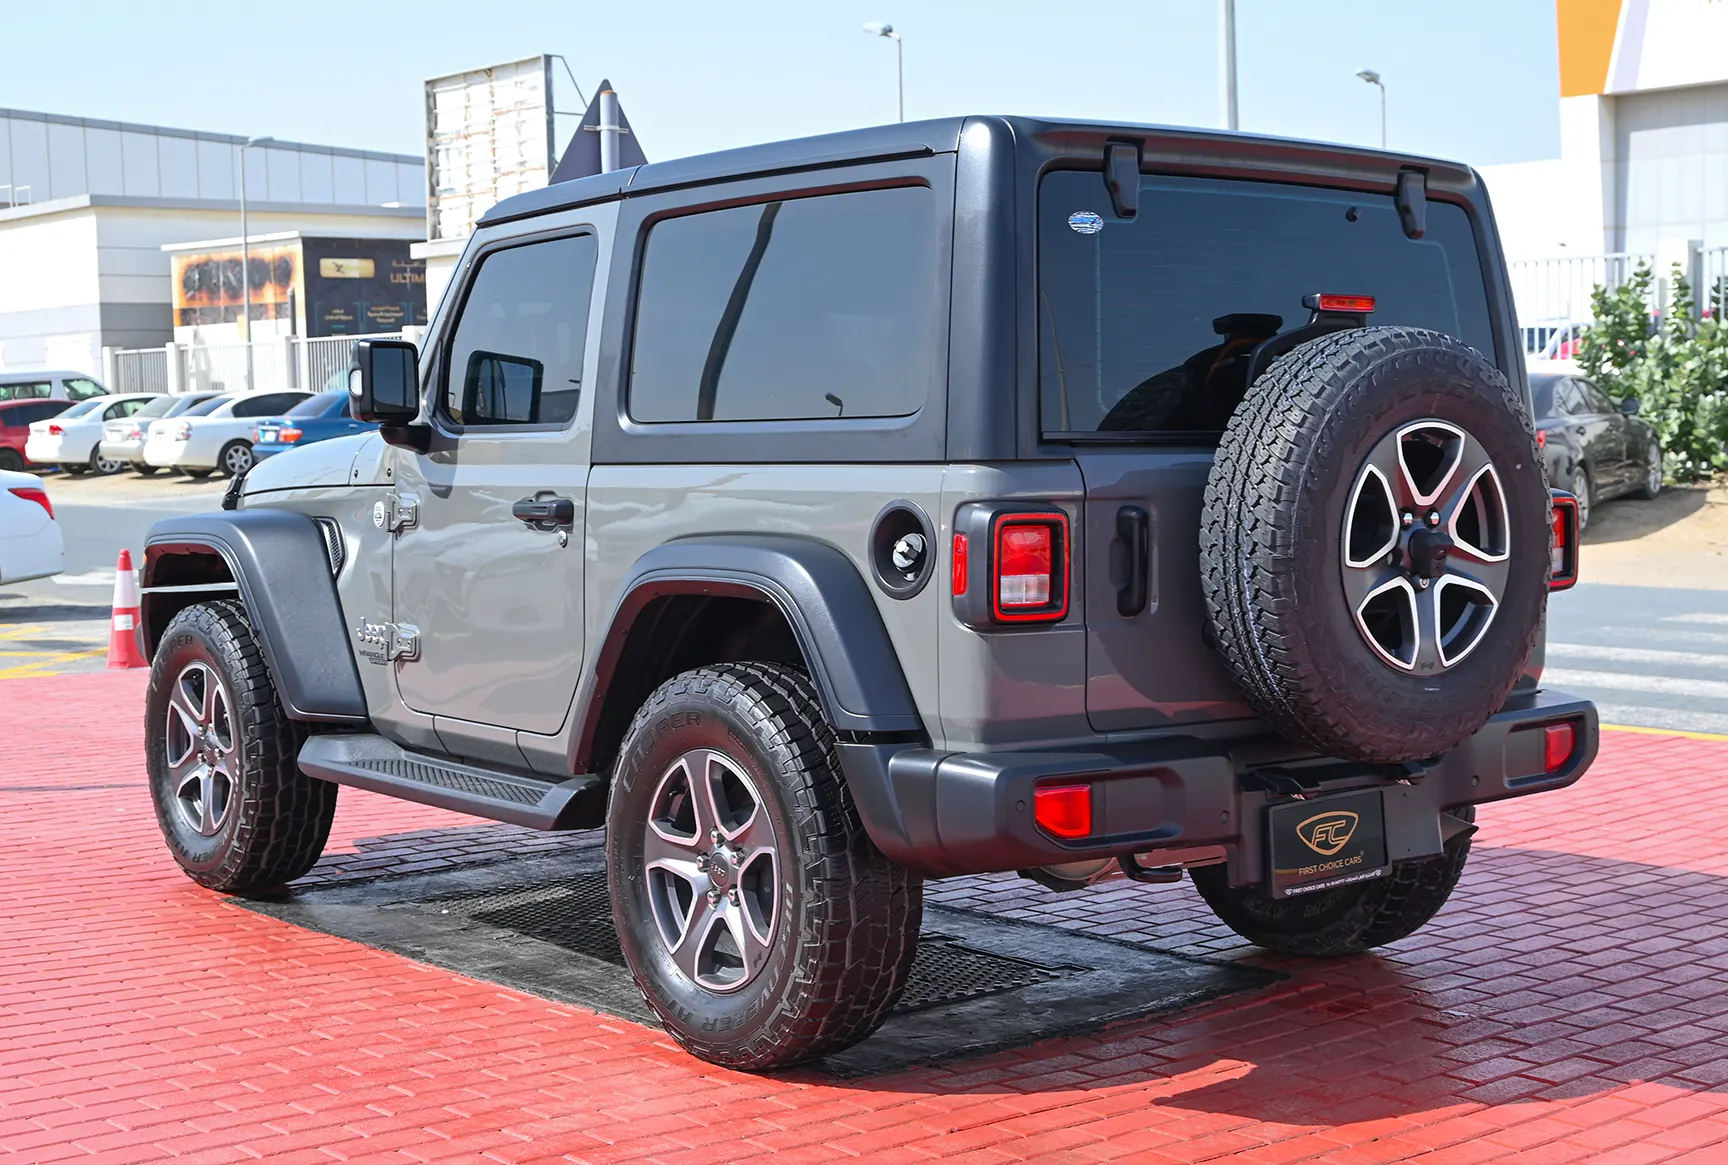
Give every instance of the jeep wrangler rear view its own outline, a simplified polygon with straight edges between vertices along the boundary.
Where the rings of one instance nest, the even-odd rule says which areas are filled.
[[[545,830],[604,829],[613,919],[634,980],[675,1039],[712,1063],[763,1070],[823,1055],[869,1035],[900,996],[917,949],[924,879],[1013,870],[1059,891],[1113,877],[1192,882],[1217,915],[1254,944],[1306,956],[1345,955],[1406,937],[1440,910],[1465,866],[1477,803],[1569,786],[1596,756],[1595,708],[1541,685],[1546,594],[1576,575],[1571,498],[1551,493],[1536,452],[1505,266],[1480,178],[1452,162],[1199,131],[974,117],[859,131],[638,167],[516,195],[483,216],[419,351],[405,342],[361,341],[350,377],[354,413],[379,429],[264,461],[231,488],[223,512],[158,522],[147,539],[141,635],[154,662],[147,702],[148,762],[155,809],[172,856],[200,885],[237,892],[296,879],[319,858],[342,784]]]

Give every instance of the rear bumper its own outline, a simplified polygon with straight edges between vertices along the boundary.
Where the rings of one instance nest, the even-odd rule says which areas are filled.
[[[1231,884],[1254,884],[1266,880],[1266,806],[1289,800],[1291,794],[1384,788],[1389,859],[1419,858],[1441,852],[1445,809],[1562,788],[1575,782],[1594,760],[1600,739],[1595,705],[1560,691],[1515,696],[1477,735],[1426,768],[1306,760],[1269,764],[1253,760],[1265,741],[1216,741],[1185,737],[1075,751],[980,753],[965,754],[901,745],[842,743],[837,748],[864,825],[879,848],[899,862],[932,877],[1013,870],[1129,854],[1152,854],[1156,866],[1158,852],[1222,846],[1228,854]],[[1034,787],[1049,782],[1085,781],[1093,787],[1093,835],[1081,841],[1060,841],[1037,828],[1032,813]],[[1542,726],[1564,719],[1575,723],[1576,741],[1569,760],[1553,772],[1545,771]]]
[[[255,461],[259,461],[284,452],[297,448],[299,444],[271,443],[253,442],[252,447],[252,452]]]
[[[129,462],[135,464],[143,461],[143,440],[112,441],[104,439],[99,446],[100,456],[106,459]]]

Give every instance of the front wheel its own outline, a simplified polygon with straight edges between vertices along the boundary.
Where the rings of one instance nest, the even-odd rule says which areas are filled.
[[[621,945],[637,985],[670,1034],[695,1056],[727,1068],[756,1070],[784,1067],[842,1049],[871,1034],[899,998],[916,954],[921,915],[921,880],[879,852],[864,832],[838,767],[832,739],[807,675],[779,665],[736,662],[689,671],[664,683],[639,710],[621,748],[609,804],[606,842],[609,889]]]
[[[1395,862],[1387,874],[1378,879],[1281,899],[1270,898],[1261,887],[1230,887],[1225,865],[1201,867],[1190,871],[1196,887],[1216,916],[1242,937],[1258,946],[1288,954],[1313,957],[1347,956],[1404,938],[1426,924],[1448,900],[1460,877],[1469,854],[1471,829],[1465,829],[1448,842],[1439,856]],[[1447,811],[1449,815],[1468,825],[1475,821],[1473,805]]]
[[[281,884],[303,875],[318,860],[327,839],[336,804],[337,786],[305,776],[296,766],[301,730],[286,716],[241,603],[225,600],[188,606],[172,618],[155,653],[146,700],[146,757],[152,801],[167,846],[184,873],[201,885],[222,891],[239,891]]]

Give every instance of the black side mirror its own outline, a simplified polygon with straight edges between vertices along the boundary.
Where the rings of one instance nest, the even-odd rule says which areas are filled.
[[[1629,417],[1638,415],[1640,412],[1640,401],[1635,397],[1628,397],[1621,403],[1621,410],[1622,414]]]
[[[354,419],[389,426],[409,425],[418,418],[420,404],[417,350],[413,344],[401,341],[379,340],[361,340],[356,343],[349,377],[350,411]]]

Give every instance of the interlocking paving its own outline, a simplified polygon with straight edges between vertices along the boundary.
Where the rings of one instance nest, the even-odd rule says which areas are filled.
[[[1610,732],[1597,768],[1572,790],[1484,808],[1476,851],[1454,900],[1428,928],[1378,954],[1313,964],[1264,956],[1216,923],[1187,886],[1118,885],[1064,897],[1008,877],[962,879],[931,886],[932,905],[1286,974],[1285,982],[1168,1013],[961,1062],[842,1081],[809,1071],[760,1078],[694,1062],[657,1030],[273,919],[192,885],[166,858],[142,782],[141,672],[0,683],[0,891],[0,1161],[384,1161],[777,1162],[1251,1162],[1725,1162],[1728,1147],[1728,744]],[[333,889],[418,872],[470,873],[520,860],[578,856],[593,838],[533,833],[344,790],[330,853],[303,885]]]

